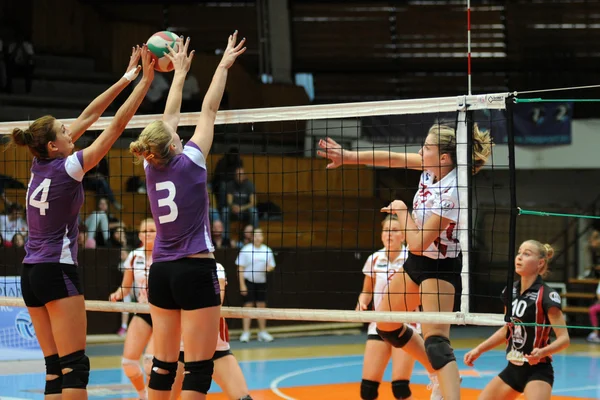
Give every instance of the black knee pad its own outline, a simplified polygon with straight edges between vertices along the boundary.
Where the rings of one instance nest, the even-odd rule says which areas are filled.
[[[363,378],[361,382],[360,391],[361,399],[366,400],[373,400],[377,399],[378,395],[378,390],[380,382],[373,381],[364,379]]]
[[[62,389],[86,389],[89,380],[90,366],[89,358],[85,354],[85,350],[81,350],[59,358],[60,360],[60,367],[63,369],[71,369],[71,371],[63,374],[62,381]]]
[[[425,339],[425,349],[429,360],[432,366],[435,370],[439,370],[449,363],[456,361],[454,353],[450,343],[449,339],[441,336],[431,336]]]
[[[155,356],[152,361],[152,366],[148,388],[159,391],[170,391],[175,380],[178,365],[177,361],[173,362],[166,362],[158,360]],[[166,374],[157,372],[158,369],[162,369],[168,371]]]
[[[404,324],[402,327],[396,330],[392,331],[383,331],[377,328],[377,332],[382,339],[396,348],[401,348],[405,346],[409,341],[413,335],[413,329]],[[404,329],[404,332],[401,331]]]
[[[47,375],[57,375],[58,377],[54,379],[50,380],[46,380],[44,393],[45,395],[56,394],[62,394],[62,372],[60,363],[60,359],[58,354],[54,354],[45,358],[46,372]]]
[[[189,362],[185,362],[185,370],[182,390],[193,391],[206,394],[210,388],[211,384],[214,366],[213,359],[208,360]]]
[[[249,395],[247,395],[243,397],[238,400],[253,400],[251,396]]]
[[[392,390],[394,398],[398,400],[408,399],[411,395],[411,392],[409,384],[411,382],[408,380],[393,380],[392,383]]]

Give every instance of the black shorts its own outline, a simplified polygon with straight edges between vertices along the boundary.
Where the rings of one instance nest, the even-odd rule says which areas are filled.
[[[221,304],[219,283],[216,272],[216,260],[211,258],[185,258],[177,260],[164,262],[156,262],[151,265],[148,280],[148,297],[149,303],[159,308],[177,310],[193,310],[217,306]]]
[[[368,334],[367,340],[373,340],[380,341],[384,341],[381,337],[380,335],[376,334]]]
[[[266,302],[267,283],[255,283],[245,279],[246,286],[248,290],[247,294],[243,296],[243,303]]]
[[[541,381],[549,383],[552,388],[554,379],[554,371],[551,363],[540,363],[532,366],[526,363],[520,367],[509,362],[506,368],[498,375],[500,379],[514,390],[520,393],[523,393],[527,384],[532,381]]]
[[[133,317],[138,317],[144,321],[151,327],[153,326],[152,323],[151,315],[150,314],[142,313],[137,313],[133,315],[135,316]]]
[[[403,266],[404,270],[417,285],[421,285],[422,282],[428,279],[439,279],[451,283],[455,289],[455,293],[461,293],[462,289],[461,274],[462,264],[460,255],[456,258],[434,259],[424,256],[415,255],[410,253]]]
[[[76,265],[57,263],[42,263],[38,264],[23,264],[23,269],[21,275],[21,290],[23,298],[27,307],[41,307],[52,301],[74,296],[82,295],[83,293]]]
[[[212,361],[215,361],[219,359],[229,355],[233,355],[233,354],[230,349],[228,350],[216,350],[212,358]],[[182,363],[185,363],[184,355],[184,351],[180,351],[178,361]]]

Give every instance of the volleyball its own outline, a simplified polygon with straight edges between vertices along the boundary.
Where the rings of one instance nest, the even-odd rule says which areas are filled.
[[[30,340],[36,340],[36,335],[32,321],[30,316],[27,311],[20,311],[15,318],[15,327],[20,336],[25,339]]]
[[[172,32],[168,31],[163,31],[153,34],[146,43],[148,48],[155,58],[155,70],[162,72],[167,72],[172,71],[174,67],[170,59],[164,56],[168,51],[168,47],[174,47],[178,36]]]

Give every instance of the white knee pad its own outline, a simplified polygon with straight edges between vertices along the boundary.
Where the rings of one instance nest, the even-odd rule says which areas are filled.
[[[154,356],[151,354],[144,354],[143,359],[143,361],[144,371],[147,376],[150,376],[152,370],[153,360]]]
[[[142,375],[142,372],[139,361],[129,359],[125,358],[122,358],[122,367],[126,376],[131,379],[139,376]]]

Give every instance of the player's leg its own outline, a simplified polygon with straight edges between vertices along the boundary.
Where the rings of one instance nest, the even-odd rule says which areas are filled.
[[[401,348],[422,364],[430,374],[434,372],[426,353],[423,338],[405,324],[389,323],[377,323],[377,333],[387,342],[396,348]],[[417,309],[420,303],[419,291],[419,287],[410,277],[407,273],[402,272],[394,275],[380,304],[376,311],[411,311]]]
[[[36,297],[30,282],[30,274],[33,270],[33,266],[23,265],[21,280],[21,292],[23,297],[33,324],[36,336],[42,350],[45,359],[46,371],[44,398],[46,400],[60,400],[62,391],[62,374],[58,352],[53,336],[50,317],[42,302]]]
[[[392,359],[392,392],[395,399],[406,400],[411,399],[410,380],[414,368],[415,360],[407,353],[401,349],[394,348],[391,355]]]
[[[547,382],[539,380],[529,381],[526,386],[524,391],[525,399],[528,400],[550,400],[551,398],[552,386]]]
[[[513,389],[498,376],[495,376],[488,384],[483,390],[477,400],[498,400],[496,399],[511,400],[516,399],[521,393]]]
[[[422,324],[422,328],[427,356],[434,370],[437,370],[439,383],[445,400],[454,400],[460,398],[460,378],[455,356],[449,340],[450,330],[450,324]],[[454,298],[455,290],[454,285],[449,282],[438,279],[426,279],[421,284],[420,288],[422,295],[422,308],[424,312],[452,312],[454,307]]]
[[[377,334],[372,334],[368,336],[365,348],[362,375],[362,379],[360,389],[360,395],[362,400],[373,400],[378,398],[378,390],[381,382],[392,351],[392,346],[384,341]]]
[[[149,341],[152,334],[152,328],[140,315],[134,315],[127,331],[124,346],[122,362],[122,367],[125,374],[129,379],[137,391],[139,396],[142,400],[147,397],[143,372],[140,363],[140,359]]]
[[[213,378],[220,388],[224,391],[228,398],[233,399],[251,399],[245,378],[239,365],[235,357],[228,351],[224,351],[220,352],[216,352],[214,359],[214,371]]]
[[[175,379],[177,367],[177,361],[179,352],[181,332],[181,310],[169,309],[160,308],[152,304],[150,306],[153,324],[153,331],[154,355],[148,388],[149,400],[168,400],[173,383]]]

